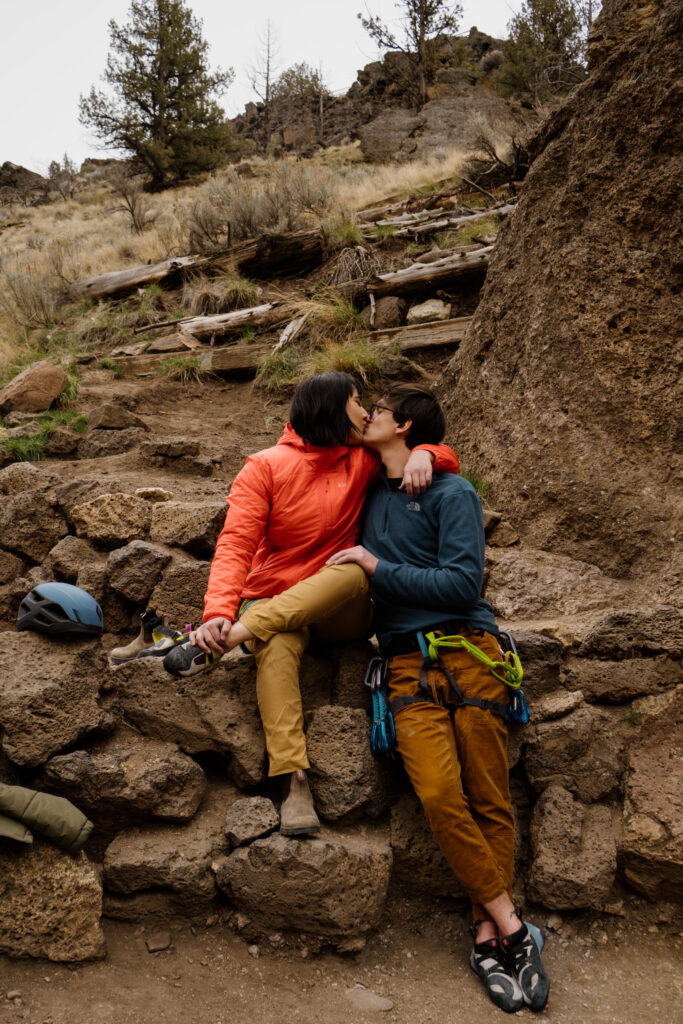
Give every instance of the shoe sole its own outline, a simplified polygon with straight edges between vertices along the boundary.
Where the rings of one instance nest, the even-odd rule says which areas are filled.
[[[279,827],[280,834],[289,837],[305,835],[311,835],[320,833],[321,829],[320,825],[317,826],[285,828]]]

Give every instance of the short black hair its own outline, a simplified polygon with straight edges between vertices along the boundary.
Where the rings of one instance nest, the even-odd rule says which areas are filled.
[[[353,427],[346,413],[346,405],[355,390],[359,395],[363,392],[360,382],[353,375],[343,372],[328,372],[309,377],[299,385],[293,397],[289,414],[289,418],[292,428],[307,442],[318,447],[329,447],[346,444],[349,432]]]
[[[411,419],[411,427],[405,439],[406,445],[411,449],[422,444],[436,444],[442,441],[446,428],[445,416],[442,408],[431,390],[425,385],[405,383],[396,383],[388,386],[382,393],[382,399],[391,407],[395,421],[400,425]]]

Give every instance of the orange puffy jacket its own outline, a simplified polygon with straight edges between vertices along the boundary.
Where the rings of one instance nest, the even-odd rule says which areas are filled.
[[[368,487],[379,471],[381,463],[376,454],[361,446],[316,447],[305,442],[288,424],[277,445],[249,457],[230,488],[225,525],[218,539],[205,598],[204,622],[218,615],[233,620],[241,597],[251,598],[276,596],[296,583],[316,573],[333,553],[357,542],[360,514]],[[434,470],[458,473],[459,465],[456,454],[446,445],[419,445],[435,455]]]

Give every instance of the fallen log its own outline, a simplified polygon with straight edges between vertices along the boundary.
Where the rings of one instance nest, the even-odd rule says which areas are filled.
[[[97,300],[126,294],[138,288],[161,282],[190,270],[199,270],[217,261],[225,254],[218,253],[209,255],[197,255],[175,258],[126,270],[112,272],[74,283],[70,287],[70,294],[75,298],[91,298]]]
[[[392,237],[401,237],[421,235],[439,231],[456,229],[467,224],[487,219],[493,216],[504,217],[515,209],[515,204],[505,204],[503,205],[473,214],[456,217],[449,217],[413,223],[402,227],[398,227],[392,233]],[[374,233],[365,233],[364,238],[370,239],[374,238]]]
[[[324,250],[323,232],[319,227],[315,229],[263,236],[237,244],[230,249],[225,258],[226,262],[238,269],[242,273],[255,278],[269,278],[277,276],[292,276],[311,270],[322,262]]]
[[[286,323],[292,314],[278,301],[228,313],[187,318],[177,322],[181,333],[206,342],[216,338],[224,338],[237,333],[249,327],[267,328]]]
[[[462,278],[485,275],[493,245],[468,252],[461,251],[426,264],[417,262],[399,271],[379,275],[367,281],[355,281],[337,286],[337,292],[357,302],[372,294],[377,298],[386,296],[425,292],[439,285],[451,284]]]
[[[442,321],[436,321],[432,323],[394,328],[375,332],[370,335],[370,340],[374,343],[386,346],[398,346],[401,352],[416,351],[440,347],[450,347],[458,345],[463,339],[472,318],[468,316]]]
[[[213,253],[178,257],[157,263],[109,273],[74,283],[70,289],[72,297],[100,299],[124,295],[153,283],[159,284],[169,279],[218,264],[238,270],[247,275],[260,278],[303,273],[320,264],[323,257],[323,236],[320,228],[308,230],[261,236]]]

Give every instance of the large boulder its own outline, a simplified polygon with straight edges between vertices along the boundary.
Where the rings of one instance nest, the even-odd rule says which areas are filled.
[[[110,586],[118,594],[138,604],[144,604],[171,558],[170,552],[163,550],[157,546],[141,540],[135,540],[124,547],[111,552],[107,560],[107,575]]]
[[[605,28],[626,5],[634,12],[633,29],[544,121],[531,145],[533,160],[515,211],[504,223],[491,258],[482,297],[465,338],[442,377],[439,389],[451,424],[450,439],[465,465],[478,465],[497,507],[504,507],[526,544],[578,558],[616,574],[650,579],[653,594],[680,593],[683,581],[675,549],[680,500],[677,470],[680,412],[678,335],[679,241],[670,224],[679,196],[681,0],[664,0],[662,4],[606,3],[600,17]]]
[[[53,578],[75,584],[80,572],[84,568],[103,561],[104,557],[92,544],[83,538],[79,538],[71,534],[67,534],[51,549],[43,562],[43,568],[46,573]]]
[[[111,714],[98,700],[101,688],[108,680],[106,658],[97,641],[64,641],[31,632],[14,633],[6,632],[0,634],[0,723],[2,748],[15,764],[35,766],[75,743],[94,730],[111,727]]]
[[[619,849],[619,863],[629,884],[651,899],[680,899],[683,892],[683,747],[683,688],[679,687],[668,699],[659,697],[657,710],[645,718],[638,738],[633,744],[629,755],[626,782],[625,826]]]
[[[371,697],[369,687],[364,684],[365,676],[369,660],[377,655],[377,648],[368,642],[361,642],[333,648],[332,653],[335,667],[330,703],[371,711]]]
[[[119,431],[129,428],[140,428],[145,431],[149,429],[145,421],[119,404],[106,403],[92,410],[88,416],[88,425],[91,430],[97,429]]]
[[[152,506],[147,502],[133,495],[118,492],[104,494],[71,508],[69,516],[74,525],[78,536],[87,538],[108,547],[113,548],[132,540],[145,537],[149,528],[152,514]]]
[[[378,924],[385,904],[391,870],[392,856],[386,830],[374,827],[352,832],[342,832],[323,829],[319,838],[291,839],[278,833],[239,848],[216,862],[216,878],[219,886],[244,913],[266,932],[283,929],[299,931],[336,942],[363,936]]]
[[[12,581],[21,576],[25,568],[25,563],[17,556],[0,549],[0,586],[11,583]]]
[[[603,908],[614,880],[617,863],[617,850],[613,814],[609,807],[599,804],[584,806],[559,784],[549,786],[539,799],[534,810],[531,833],[533,856],[528,882],[528,895],[534,900],[551,909]]]
[[[51,483],[53,476],[43,468],[39,468],[28,462],[15,462],[0,470],[0,494],[12,495],[28,490],[36,490]]]
[[[249,787],[259,784],[265,777],[265,743],[256,701],[255,682],[255,667],[251,659],[231,660],[219,663],[210,671],[193,677],[176,679],[167,674],[159,659],[140,659],[125,664],[114,670],[114,678],[121,707],[126,718],[145,735],[178,744],[187,754],[215,751],[228,756],[228,775],[240,786]]]
[[[556,689],[560,683],[560,671],[563,655],[563,645],[559,640],[537,633],[514,629],[513,634],[523,668],[525,693],[535,696],[550,692]]]
[[[618,789],[624,766],[623,756],[627,726],[620,711],[603,709],[584,704],[569,714],[527,726],[523,742],[523,763],[532,786],[540,793],[552,784],[561,784],[583,802],[589,803],[608,797]]]
[[[5,844],[0,851],[0,953],[12,957],[32,957],[70,963],[103,958],[106,952],[105,941],[100,922],[102,907],[102,887],[97,871],[82,852],[74,857],[45,842],[37,841],[31,846],[15,850]]]
[[[578,651],[580,656],[619,660],[635,657],[651,657],[663,654],[676,658],[683,658],[683,613],[680,609],[669,606],[662,606],[652,610],[618,612],[607,617],[595,626],[584,640]]]
[[[68,384],[69,379],[67,373],[59,367],[46,361],[38,361],[21,372],[0,391],[0,414],[3,415],[14,410],[35,412],[48,410]]]
[[[131,610],[126,600],[112,590],[108,582],[106,562],[98,560],[84,566],[79,571],[76,581],[77,585],[85,590],[99,602],[103,612],[104,628],[105,632],[116,633],[126,631],[131,623]]]
[[[217,539],[225,520],[226,510],[225,502],[212,502],[188,503],[168,501],[154,505],[150,531],[150,539],[162,543],[178,545],[198,555],[212,555],[215,549]]]
[[[119,825],[147,816],[178,823],[191,819],[198,810],[206,791],[206,779],[202,768],[173,744],[141,736],[133,730],[122,728],[112,735],[90,747],[55,756],[48,761],[36,781],[36,787],[64,795],[97,821],[104,820],[109,826],[114,818]]]
[[[105,895],[105,914],[112,912],[112,917],[139,917],[140,901],[134,897],[150,895],[150,891],[161,890],[174,897],[170,906],[190,917],[204,916],[217,891],[211,864],[229,847],[224,828],[226,812],[238,796],[238,792],[226,782],[212,784],[200,809],[191,822],[178,826],[159,825],[125,830],[119,834],[107,848],[104,859],[104,883],[106,890],[119,898],[111,900]]]
[[[145,437],[145,431],[137,427],[131,427],[120,430],[113,430],[104,428],[91,430],[86,436],[80,439],[78,446],[78,451],[80,458],[85,459],[102,458],[133,450],[139,446]]]
[[[602,703],[625,703],[640,697],[660,693],[683,681],[683,664],[679,661],[662,655],[654,658],[631,658],[621,661],[607,661],[572,657],[562,668],[562,684],[569,689],[581,691],[587,700]]]
[[[25,556],[34,562],[41,562],[58,541],[68,533],[67,523],[57,510],[54,497],[48,492],[30,490],[18,493],[4,498],[0,504],[0,533],[5,548]]]
[[[397,108],[383,113],[361,128],[359,132],[362,150],[365,158],[375,163],[386,163],[394,160],[398,152],[405,147],[406,142],[421,125],[421,118],[409,110]]]
[[[370,747],[370,720],[365,710],[336,706],[318,708],[314,713],[306,735],[306,747],[311,766],[309,779],[317,810],[329,821],[348,820],[363,815],[377,817],[387,809],[389,800],[389,781],[387,767],[383,760],[373,756]]]
[[[149,603],[168,621],[181,628],[188,623],[200,623],[203,617],[204,607],[204,596],[207,590],[210,568],[210,563],[206,561],[187,561],[189,562],[169,566],[164,572],[160,581],[153,590]]]
[[[608,578],[598,567],[561,555],[524,548],[487,551],[490,567],[486,595],[498,616],[505,620],[534,619],[546,616],[575,615],[599,609],[610,609],[629,592],[622,582]]]
[[[243,846],[274,831],[279,825],[280,817],[272,801],[265,797],[256,796],[239,799],[228,809],[225,821],[225,834],[233,846]]]

